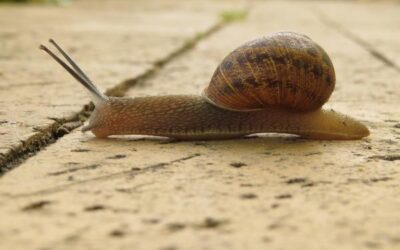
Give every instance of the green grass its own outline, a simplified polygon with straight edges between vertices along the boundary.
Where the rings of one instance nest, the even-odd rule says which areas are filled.
[[[220,13],[220,16],[223,21],[228,23],[231,22],[240,22],[245,20],[247,16],[248,12],[243,10],[227,10]]]

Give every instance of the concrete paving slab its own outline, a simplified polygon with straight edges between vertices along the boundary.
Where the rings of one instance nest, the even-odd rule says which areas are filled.
[[[44,43],[51,37],[64,46],[98,85],[104,90],[114,87],[127,79],[133,79],[155,68],[158,63],[177,51],[199,35],[209,30],[219,22],[219,14],[223,9],[223,4],[204,3],[189,1],[183,4],[176,1],[164,1],[163,5],[155,1],[75,1],[70,4],[61,6],[19,5],[2,5],[0,11],[0,82],[0,163],[19,148],[30,143],[40,130],[52,133],[51,126],[55,124],[53,118],[59,119],[72,116],[81,110],[83,105],[88,103],[87,96],[70,76],[38,48],[39,44]],[[16,20],[14,16],[22,16]]]
[[[400,16],[398,15],[399,1],[390,1],[383,5],[378,2],[373,1],[366,3],[362,1],[355,1],[351,3],[327,1],[315,5],[315,10],[325,17],[326,21],[331,25],[336,28],[349,37],[368,49],[377,58],[385,61],[390,65],[400,72],[400,53],[398,33],[398,24],[400,21]],[[378,16],[372,16],[373,13],[378,13]]]
[[[97,249],[101,248],[126,249],[315,249],[398,249],[400,243],[399,232],[400,218],[397,214],[400,201],[397,194],[399,190],[398,151],[400,114],[396,106],[399,90],[390,87],[398,83],[399,73],[375,58],[364,48],[335,29],[326,25],[314,11],[314,3],[300,2],[255,2],[246,21],[227,26],[197,45],[193,50],[173,60],[151,78],[130,90],[127,95],[132,96],[162,94],[195,94],[201,91],[219,62],[228,52],[245,41],[279,30],[294,30],[308,35],[323,46],[332,57],[337,73],[337,88],[327,106],[361,119],[371,128],[371,137],[358,141],[308,141],[285,135],[267,135],[238,140],[198,142],[173,142],[155,137],[129,136],[98,140],[89,133],[83,134],[77,130],[67,135],[1,178],[0,183],[0,242],[5,249],[23,249],[28,244],[33,249]]]

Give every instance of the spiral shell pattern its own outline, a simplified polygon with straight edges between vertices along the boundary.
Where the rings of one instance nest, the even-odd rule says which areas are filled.
[[[320,46],[304,35],[291,32],[280,32],[244,44],[229,54],[216,69],[209,85],[203,92],[203,96],[211,103],[222,108],[232,110],[246,110],[261,109],[267,106],[275,106],[285,109],[305,112],[318,109],[328,100],[335,86],[335,72],[331,61],[328,55]]]

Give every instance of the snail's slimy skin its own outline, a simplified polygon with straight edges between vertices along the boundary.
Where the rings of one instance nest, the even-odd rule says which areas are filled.
[[[238,138],[249,134],[271,132],[295,134],[305,138],[324,140],[346,140],[359,139],[369,135],[368,129],[361,123],[347,116],[331,110],[319,109],[315,111],[305,113],[288,111],[273,107],[251,112],[241,112],[225,110],[212,105],[199,96],[191,95],[173,95],[169,96],[140,97],[136,98],[110,98],[105,102],[97,105],[91,117],[89,124],[83,131],[91,130],[98,137],[106,137],[112,135],[123,135],[132,134],[165,136],[185,140],[197,140]]]

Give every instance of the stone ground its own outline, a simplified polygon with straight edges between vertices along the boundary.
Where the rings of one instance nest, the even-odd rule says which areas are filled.
[[[0,157],[0,167],[3,175],[0,179],[0,249],[246,249],[400,249],[399,147],[400,131],[399,89],[400,78],[399,2],[331,1],[167,1],[161,1],[76,1],[64,6],[0,5]],[[327,106],[362,120],[371,129],[371,136],[360,141],[308,141],[285,135],[266,134],[238,140],[216,141],[173,142],[160,138],[137,136],[116,137],[104,140],[97,139],[90,133],[82,134],[79,129],[90,110],[85,90],[36,47],[51,36],[61,43],[77,60],[98,85],[112,95],[198,94],[204,87],[217,65],[226,54],[243,42],[280,30],[290,30],[307,34],[324,47],[331,56],[337,72],[337,87]],[[224,23],[221,13],[238,16],[247,11],[247,19]]]

